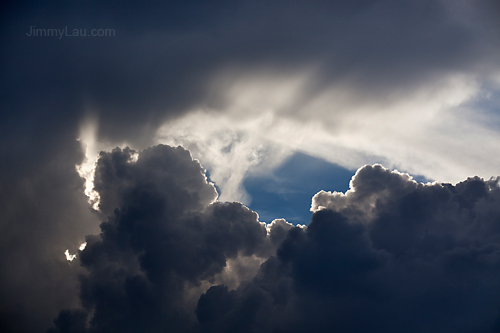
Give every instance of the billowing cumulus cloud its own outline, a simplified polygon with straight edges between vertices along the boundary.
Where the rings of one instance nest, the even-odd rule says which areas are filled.
[[[184,148],[159,145],[139,152],[137,161],[130,159],[135,152],[127,148],[101,154],[96,167],[95,187],[101,196],[101,211],[110,215],[101,225],[101,235],[86,236],[87,245],[78,257],[83,269],[80,278],[80,294],[81,308],[61,310],[50,332],[99,332],[120,331],[129,332],[170,330],[186,332],[293,332],[333,330],[343,332],[364,331],[407,332],[496,332],[500,322],[500,284],[497,277],[500,272],[500,190],[498,179],[484,180],[475,176],[455,185],[444,183],[416,183],[409,175],[374,165],[361,167],[351,181],[351,189],[345,193],[320,191],[312,200],[313,218],[308,226],[294,226],[281,219],[267,225],[259,222],[257,214],[239,203],[214,202],[217,195],[213,185],[206,180],[202,167]]]
[[[76,326],[87,323],[82,316],[89,316],[89,328],[91,332],[127,331],[152,331],[164,329],[187,331],[197,328],[194,310],[198,296],[214,283],[238,284],[244,278],[251,279],[261,263],[271,255],[291,225],[282,220],[277,220],[267,227],[265,223],[258,222],[258,215],[239,203],[214,203],[217,196],[214,186],[206,180],[203,170],[198,162],[193,160],[189,152],[180,147],[156,146],[140,152],[137,160],[133,162],[132,157],[135,152],[129,149],[115,149],[109,153],[102,152],[98,161],[95,174],[95,189],[100,195],[100,211],[110,216],[101,225],[101,235],[87,236],[85,249],[78,255],[85,272],[80,279],[80,297],[84,309],[72,312],[62,311],[56,322],[57,331],[64,331],[71,322]]]
[[[308,228],[291,228],[275,255],[268,259],[251,282],[242,283],[236,290],[230,291],[223,285],[213,287],[200,297],[196,313],[204,332],[292,332],[315,331],[360,332],[372,331],[381,332],[497,332],[500,327],[500,286],[497,277],[500,272],[500,191],[498,179],[487,181],[474,177],[457,184],[417,184],[406,175],[375,165],[361,168],[353,179],[351,190],[345,194],[320,192],[313,200],[314,214]]]

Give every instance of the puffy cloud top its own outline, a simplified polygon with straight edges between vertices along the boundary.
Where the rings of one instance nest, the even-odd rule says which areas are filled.
[[[497,277],[500,272],[500,190],[497,179],[485,181],[476,177],[457,184],[417,184],[408,175],[390,171],[379,165],[360,168],[351,182],[351,190],[345,194],[321,192],[314,197],[312,221],[307,228],[293,228],[279,247],[275,256],[269,257],[251,283],[242,283],[237,290],[229,291],[224,286],[212,287],[199,300],[197,313],[205,332],[294,332],[317,331],[358,332],[376,331],[381,332],[497,332],[500,327],[499,305],[500,287]]]
[[[100,207],[103,213],[111,214],[101,225],[102,234],[86,237],[87,245],[80,255],[80,261],[86,272],[81,278],[81,298],[83,309],[71,312],[63,311],[58,318],[55,331],[65,331],[69,329],[84,329],[85,320],[79,320],[91,313],[89,330],[93,332],[133,332],[171,329],[181,331],[195,329],[197,325],[194,315],[195,302],[190,302],[191,296],[204,283],[214,283],[222,278],[223,270],[230,261],[239,267],[240,272],[229,272],[224,275],[242,275],[253,266],[243,259],[250,256],[255,261],[260,262],[269,257],[277,241],[284,238],[283,230],[292,226],[283,221],[276,220],[267,230],[265,223],[258,222],[258,215],[239,203],[213,203],[217,196],[214,186],[206,180],[203,169],[187,150],[160,145],[141,151],[135,163],[131,157],[135,152],[127,148],[123,149],[117,148],[109,153],[102,152],[96,167],[95,188],[101,196]]]
[[[361,332],[367,331],[400,332],[496,332],[500,327],[500,284],[497,277],[500,273],[500,189],[497,178],[486,181],[474,176],[458,184],[416,183],[409,175],[386,169],[380,165],[366,166],[359,169],[351,182],[351,189],[345,193],[319,192],[313,199],[313,215],[309,226],[293,226],[281,219],[267,225],[258,221],[258,215],[239,203],[218,203],[213,185],[206,181],[202,167],[184,149],[160,145],[141,151],[135,163],[130,157],[134,152],[127,148],[101,154],[96,171],[96,187],[102,198],[102,212],[113,212],[101,226],[101,234],[87,237],[87,245],[78,257],[85,271],[80,278],[82,308],[61,311],[50,332],[152,332],[166,330],[185,332],[291,332],[318,331]]]

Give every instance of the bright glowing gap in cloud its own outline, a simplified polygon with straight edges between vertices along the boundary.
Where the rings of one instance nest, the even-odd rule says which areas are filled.
[[[64,253],[66,257],[67,261],[73,261],[76,257],[78,255],[74,254],[70,254],[69,251],[69,249],[67,249]],[[85,248],[87,244],[87,242],[83,242],[79,247],[79,251],[83,251]]]
[[[99,205],[100,197],[98,192],[94,190],[94,178],[96,163],[98,156],[96,153],[96,140],[97,122],[93,119],[88,119],[82,126],[80,130],[80,135],[78,139],[85,150],[85,157],[83,161],[80,165],[76,165],[76,169],[81,178],[85,178],[85,195],[89,198],[88,201],[94,210],[99,211]]]
[[[365,164],[382,163],[386,166],[442,182],[456,183],[473,174],[486,178],[496,175],[500,161],[497,144],[500,134],[489,122],[496,110],[484,109],[481,95],[482,79],[465,73],[452,72],[431,78],[427,82],[406,88],[387,90],[375,95],[365,94],[363,86],[349,80],[338,79],[317,93],[312,93],[307,89],[315,79],[315,73],[305,71],[298,74],[249,73],[243,72],[228,74],[225,78],[213,81],[213,94],[221,101],[215,109],[203,106],[195,108],[182,117],[167,122],[160,127],[156,135],[157,143],[184,146],[209,170],[211,178],[220,189],[220,201],[238,201],[251,205],[251,196],[242,184],[251,176],[268,175],[294,153],[302,152],[348,169],[356,169]],[[494,85],[491,93],[499,91]]]
[[[66,258],[68,261],[72,261],[76,258],[76,254],[70,254],[68,249],[67,249],[64,254],[65,254]]]

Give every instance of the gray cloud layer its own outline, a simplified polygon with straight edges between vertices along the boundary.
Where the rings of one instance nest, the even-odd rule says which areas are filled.
[[[288,73],[313,66],[318,69],[301,98],[285,112],[303,116],[300,106],[334,83],[347,84],[365,100],[382,102],[390,95],[407,93],[420,85],[451,73],[485,73],[498,66],[498,9],[493,2],[463,3],[451,5],[445,1],[368,1],[315,3],[297,1],[271,4],[266,2],[206,4],[200,1],[194,5],[148,2],[139,4],[129,1],[116,4],[91,1],[85,4],[67,2],[12,4],[3,14],[2,38],[10,46],[2,50],[2,74],[8,94],[4,102],[11,111],[3,116],[16,125],[26,125],[26,119],[17,118],[22,114],[43,121],[31,123],[34,128],[55,128],[78,121],[85,112],[95,112],[100,118],[100,138],[117,141],[124,140],[146,143],[160,122],[200,105],[223,109],[224,96],[213,90],[213,77],[223,70],[232,69],[234,79],[247,70],[256,68]],[[117,36],[106,38],[76,38],[26,37],[31,27],[46,29],[67,27],[71,29],[114,28]],[[30,99],[19,99],[25,94],[30,94]]]

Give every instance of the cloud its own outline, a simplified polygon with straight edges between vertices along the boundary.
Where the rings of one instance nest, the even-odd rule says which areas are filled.
[[[2,181],[0,199],[2,203],[0,255],[1,268],[0,301],[0,330],[16,332],[41,331],[50,325],[53,318],[62,308],[78,306],[79,301],[78,296],[75,292],[78,287],[78,276],[80,269],[78,265],[69,266],[64,253],[67,249],[72,254],[77,253],[78,247],[84,240],[86,234],[94,234],[99,231],[95,216],[91,211],[83,191],[84,182],[78,175],[74,166],[84,158],[77,141],[73,140],[59,144],[57,153],[48,148],[44,154],[27,151],[4,155],[13,168],[17,167],[19,173],[13,173],[10,165],[0,177]],[[20,163],[24,159],[31,162]]]
[[[346,194],[319,192],[312,201],[315,211],[307,228],[292,228],[274,255],[268,259],[251,282],[242,283],[236,290],[229,291],[225,286],[214,286],[201,296],[196,311],[204,332],[228,332],[236,330],[274,332],[327,331],[440,332],[444,331],[465,332],[493,332],[497,330],[500,316],[498,299],[500,287],[496,278],[499,272],[500,252],[499,206],[500,192],[497,179],[485,181],[475,176],[455,185],[438,183],[426,184],[414,182],[408,175],[390,171],[379,165],[367,166],[358,170],[351,183],[351,189]]]
[[[137,153],[128,148],[101,153],[96,169],[95,186],[101,197],[101,211],[109,216],[101,225],[101,234],[86,236],[87,245],[77,257],[83,268],[80,278],[80,298],[82,307],[60,312],[50,333],[79,329],[83,332],[118,331],[150,331],[166,329],[187,332],[302,332],[306,330],[438,332],[451,329],[455,332],[494,332],[500,321],[500,286],[497,277],[500,272],[500,190],[498,177],[487,181],[475,176],[455,185],[447,183],[418,183],[407,174],[389,170],[380,165],[366,165],[357,171],[346,193],[320,191],[312,200],[312,222],[307,226],[293,226],[284,220],[275,220],[270,224],[259,222],[257,214],[239,203],[223,203],[214,201],[217,196],[214,186],[208,182],[199,163],[183,148],[158,145]],[[130,161],[133,154],[138,154],[137,161]]]
[[[494,175],[499,164],[494,143],[499,140],[498,130],[485,123],[482,119],[489,118],[489,123],[497,121],[498,115],[481,105],[487,100],[480,87],[484,80],[467,73],[447,72],[420,83],[416,82],[407,88],[390,86],[374,95],[359,84],[345,79],[338,79],[323,86],[320,93],[305,93],[318,77],[316,73],[305,71],[299,74],[237,73],[226,79],[232,84],[213,89],[221,95],[225,103],[217,109],[203,108],[193,109],[190,114],[166,123],[158,130],[156,142],[186,146],[210,171],[211,178],[220,186],[222,200],[236,200],[251,203],[242,186],[243,180],[254,174],[267,173],[281,163],[294,152],[304,152],[350,169],[355,169],[364,164],[378,162],[435,180],[455,183],[473,173],[488,178]]]
[[[485,109],[483,104],[489,100],[483,93],[488,84],[498,93],[498,11],[492,1],[451,3],[447,1],[402,1],[396,5],[391,1],[360,1],[350,4],[340,2],[308,4],[298,1],[284,5],[258,1],[251,4],[219,2],[218,6],[173,4],[140,4],[127,0],[118,8],[92,1],[85,4],[69,3],[56,10],[55,5],[28,2],[24,6],[12,5],[2,14],[6,27],[1,34],[9,44],[2,52],[6,97],[2,105],[7,111],[2,139],[38,155],[50,145],[56,151],[59,142],[81,136],[78,132],[88,113],[93,113],[99,124],[95,143],[103,143],[106,148],[130,146],[138,150],[160,143],[186,146],[208,168],[221,189],[221,199],[251,202],[241,185],[246,176],[274,168],[293,152],[300,151],[352,169],[367,163],[382,162],[386,165],[441,181],[456,182],[472,174],[490,178],[498,166],[494,144],[498,139],[498,130],[489,130],[478,118],[484,114],[498,122],[498,112]],[[109,28],[117,30],[114,38],[30,38],[25,36],[29,26],[43,28]],[[456,150],[468,155],[462,159]],[[36,96],[25,98],[32,91]]]
[[[241,185],[248,176],[267,173],[297,151],[354,169],[377,162],[434,180],[456,182],[474,174],[486,178],[497,173],[499,65],[499,9],[495,1],[395,1],[275,2],[262,1],[202,3],[145,3],[126,0],[117,5],[100,1],[60,2],[21,1],[2,6],[0,73],[2,90],[0,124],[0,203],[0,331],[36,331],[46,328],[61,309],[78,306],[77,288],[80,271],[78,247],[86,235],[99,233],[99,225],[119,204],[121,183],[101,183],[106,213],[91,210],[84,192],[100,150],[129,146],[139,152],[156,143],[184,144],[210,172],[211,179],[221,185],[220,200],[251,202]],[[32,25],[39,28],[116,29],[115,38],[34,38],[25,36]],[[256,267],[263,258],[253,255],[225,260],[231,272],[216,278],[229,285],[229,291],[251,274],[241,267]],[[80,131],[91,118],[95,119],[95,133]],[[68,264],[63,252],[67,250],[78,258]],[[201,282],[192,299],[211,285]],[[74,165],[82,166],[86,181],[79,177]],[[69,324],[68,313],[61,320]]]
[[[150,4],[146,7],[128,0],[118,9],[92,0],[84,5],[69,3],[57,10],[50,4],[31,3],[13,6],[4,14],[6,25],[3,35],[10,44],[2,53],[8,99],[4,101],[10,123],[6,130],[25,150],[32,146],[19,133],[61,138],[62,127],[77,137],[75,129],[90,110],[98,116],[97,141],[123,147],[123,142],[139,150],[158,143],[172,144],[183,131],[168,133],[168,140],[158,141],[160,127],[171,129],[173,119],[186,125],[199,113],[210,118],[189,125],[199,136],[184,138],[183,146],[203,146],[205,141],[234,148],[226,159],[235,170],[230,172],[215,162],[219,157],[219,150],[192,152],[213,172],[224,189],[220,195],[228,200],[249,200],[241,187],[241,177],[260,169],[252,163],[269,159],[242,154],[240,150],[266,155],[277,154],[276,164],[293,151],[302,151],[349,168],[357,168],[366,163],[383,162],[387,165],[442,181],[456,182],[473,173],[489,178],[499,162],[485,158],[477,173],[473,161],[458,167],[457,146],[468,155],[467,161],[495,156],[493,142],[498,141],[498,131],[486,132],[476,118],[485,111],[477,104],[470,108],[474,117],[456,108],[481,96],[482,87],[498,79],[498,12],[491,1],[453,3],[446,1],[402,1],[396,5],[391,1],[360,1],[350,4],[340,2],[308,4],[298,1],[284,5],[258,1],[251,4],[220,2],[218,6],[173,4]],[[41,27],[111,28],[117,31],[115,38],[36,39],[24,36],[28,28],[34,25]],[[24,92],[37,92],[36,98],[26,100]],[[221,138],[220,132],[227,127],[231,130]],[[25,119],[34,119],[27,127]]]
[[[86,272],[80,278],[80,298],[90,324],[89,331],[137,331],[167,329],[179,331],[188,331],[197,327],[194,311],[197,299],[210,285],[222,283],[238,285],[243,278],[251,279],[261,263],[271,255],[292,225],[283,220],[277,220],[268,226],[258,221],[258,215],[239,203],[223,203],[215,202],[217,195],[213,184],[207,182],[202,168],[186,149],[159,145],[139,152],[136,162],[130,160],[135,151],[117,148],[108,153],[102,152],[97,163],[94,188],[100,195],[100,211],[109,216],[101,225],[101,234],[86,237],[87,244],[78,257]],[[85,325],[86,320],[80,320],[83,310],[75,310],[73,319],[73,312],[62,311],[56,321],[56,331],[63,331],[69,322],[77,326]]]

